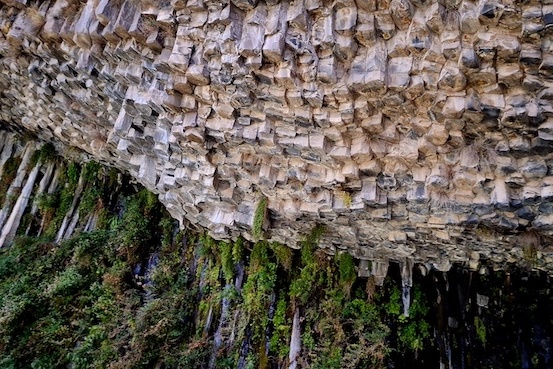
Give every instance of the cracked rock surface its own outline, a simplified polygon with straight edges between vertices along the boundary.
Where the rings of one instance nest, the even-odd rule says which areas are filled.
[[[445,271],[454,262],[464,262],[477,269],[479,258],[487,258],[499,264],[523,260],[529,247],[535,253],[534,267],[553,270],[553,250],[547,241],[553,230],[553,33],[553,6],[546,1],[370,0],[227,1],[197,0],[87,0],[0,0],[0,119],[5,127],[32,132],[40,138],[83,151],[102,162],[123,169],[159,196],[176,220],[209,229],[214,238],[252,237],[255,210],[263,198],[268,199],[265,237],[293,246],[318,223],[327,226],[321,245],[331,252],[344,248],[361,260],[372,260],[375,273],[384,261],[412,259]]]

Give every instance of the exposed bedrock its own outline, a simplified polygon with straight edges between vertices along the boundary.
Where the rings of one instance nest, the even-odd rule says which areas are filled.
[[[0,15],[0,119],[13,129],[33,132],[39,138],[82,150],[101,162],[124,169],[157,195],[177,220],[209,230],[215,238],[251,237],[255,211],[267,198],[265,237],[293,246],[318,223],[327,226],[320,246],[332,252],[345,248],[360,260],[372,260],[373,274],[388,260],[423,263],[445,271],[454,262],[465,262],[476,269],[480,258],[489,258],[497,264],[525,260],[542,269],[553,269],[553,250],[548,240],[553,230],[553,53],[553,5],[536,1],[379,0],[217,1],[59,0],[53,1],[1,0]]]

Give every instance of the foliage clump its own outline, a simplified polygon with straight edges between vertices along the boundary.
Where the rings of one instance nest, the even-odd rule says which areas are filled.
[[[55,160],[57,154],[54,145],[50,143],[46,143],[38,150],[34,152],[31,158],[30,163],[31,161],[31,166],[35,166],[39,162],[43,164]]]
[[[345,294],[349,296],[351,288],[357,277],[357,274],[353,258],[349,253],[341,253],[338,257],[339,262],[340,282],[344,289]]]
[[[18,168],[21,163],[21,158],[17,157],[18,158],[10,157],[4,164],[1,178],[0,179],[0,207],[4,204],[9,187],[13,181],[16,177]]]
[[[402,293],[397,286],[390,287],[389,300],[385,305],[385,310],[389,318],[392,319],[397,326],[397,333],[399,344],[399,349],[403,351],[411,351],[416,353],[431,345],[431,327],[428,321],[429,306],[425,300],[421,290],[418,286],[413,287],[412,300],[409,310],[409,317],[403,316],[402,305]]]
[[[301,332],[303,349],[299,365],[314,368],[382,368],[390,351],[387,345],[390,329],[384,322],[391,319],[397,327],[398,339],[406,350],[418,350],[426,332],[421,324],[401,318],[399,296],[393,289],[390,298],[382,291],[368,293],[357,277],[355,259],[345,252],[330,257],[317,246],[326,229],[318,225],[302,240],[299,252],[279,243],[268,243],[259,233],[257,242],[251,243],[239,237],[234,241],[217,241],[204,232],[180,231],[153,194],[145,190],[123,195],[110,207],[107,189],[116,183],[115,177],[93,162],[82,165],[71,163],[65,166],[60,187],[53,193],[42,195],[38,202],[41,212],[50,223],[44,238],[19,237],[11,249],[0,250],[0,334],[0,367],[97,368],[142,368],[161,367],[174,368],[237,367],[267,368],[285,365],[289,352],[294,312],[300,311],[302,318]],[[80,182],[83,189],[78,210],[81,214],[98,213],[97,230],[80,234],[57,245],[49,241],[74,200],[73,195]],[[413,301],[411,315],[425,318],[425,309]],[[266,198],[259,208],[260,230],[266,214]]]
[[[300,270],[293,275],[290,285],[290,296],[296,307],[300,306],[305,315],[305,326],[302,336],[302,342],[305,352],[302,356],[302,365],[314,368],[381,368],[384,364],[388,351],[385,342],[389,330],[381,319],[381,309],[369,298],[362,284],[355,286],[357,278],[354,260],[349,254],[344,253],[332,258],[326,255],[317,247],[319,240],[325,231],[324,227],[319,226],[314,228],[302,243],[299,261]]]
[[[261,240],[263,233],[263,228],[266,216],[268,201],[267,197],[263,197],[259,202],[256,208],[253,219],[252,230],[252,235],[255,240]]]

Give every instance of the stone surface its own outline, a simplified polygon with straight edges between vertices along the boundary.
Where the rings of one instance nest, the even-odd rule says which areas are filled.
[[[518,3],[501,0],[488,7],[465,1],[393,2],[321,2],[209,1],[168,1],[163,8],[151,1],[91,1],[60,0],[41,3],[3,0],[0,6],[0,119],[4,128],[27,131],[67,149],[76,148],[104,163],[123,169],[159,196],[173,216],[181,222],[208,228],[215,238],[251,237],[253,215],[261,197],[268,198],[268,238],[293,246],[318,223],[328,227],[320,245],[330,252],[346,248],[358,259],[383,261],[410,258],[445,270],[454,262],[464,262],[477,269],[476,254],[488,257],[510,251],[517,242],[517,234],[535,228],[540,230],[545,248],[553,227],[548,205],[553,195],[548,181],[553,167],[553,80],[552,36],[545,25],[541,1]],[[493,229],[494,238],[482,237]]]

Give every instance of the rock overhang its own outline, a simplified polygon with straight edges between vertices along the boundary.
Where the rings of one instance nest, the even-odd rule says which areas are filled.
[[[551,40],[548,21],[552,6],[535,0],[523,4],[495,1],[443,1],[424,3],[417,1],[200,1],[55,1],[42,3],[22,0],[5,0],[0,10],[0,51],[1,121],[35,133],[38,137],[81,149],[98,160],[124,170],[155,193],[177,220],[208,229],[216,238],[251,237],[255,211],[262,198],[267,198],[268,238],[293,246],[317,224],[327,226],[320,246],[332,253],[341,248],[364,260],[414,260],[445,270],[453,262],[465,262],[475,266],[481,257],[499,264],[524,259],[526,233],[539,233],[538,267],[553,268],[547,241],[552,231],[553,177],[551,173]]]

